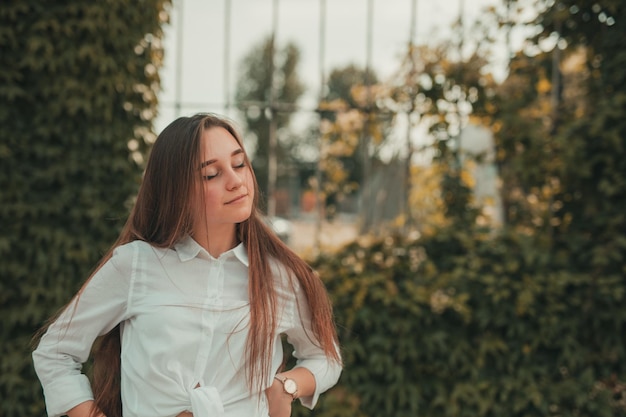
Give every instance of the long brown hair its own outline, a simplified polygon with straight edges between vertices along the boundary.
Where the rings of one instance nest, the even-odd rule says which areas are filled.
[[[198,198],[200,149],[202,132],[207,129],[221,127],[227,130],[243,149],[241,137],[232,123],[215,115],[203,113],[188,117],[178,118],[163,130],[153,145],[135,204],[117,240],[97,266],[96,271],[108,260],[116,247],[135,240],[142,240],[158,247],[171,247],[187,234],[191,234],[194,220],[194,208]],[[319,345],[330,359],[341,362],[337,351],[338,341],[333,319],[332,308],[324,285],[312,269],[280,240],[265,224],[258,209],[259,195],[257,182],[252,171],[255,190],[252,214],[248,219],[237,225],[238,238],[246,247],[249,260],[249,285],[250,319],[245,361],[249,389],[262,388],[271,371],[271,354],[277,329],[274,281],[271,277],[270,259],[276,259],[298,282],[306,296],[311,314],[313,334],[310,339]],[[119,326],[100,338],[94,346],[93,388],[96,405],[107,417],[121,417],[120,376],[120,331]],[[247,166],[251,166],[246,154]]]

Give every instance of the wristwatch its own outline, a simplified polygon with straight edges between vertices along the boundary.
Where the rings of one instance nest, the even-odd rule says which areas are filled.
[[[298,388],[296,381],[290,378],[278,375],[275,375],[275,379],[279,380],[283,385],[283,389],[285,393],[291,395],[294,401],[297,398]]]

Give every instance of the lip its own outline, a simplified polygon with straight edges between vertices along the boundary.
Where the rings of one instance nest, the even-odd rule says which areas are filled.
[[[228,201],[225,203],[226,205],[230,204],[234,204],[241,201],[249,195],[247,194],[243,194],[233,199]]]

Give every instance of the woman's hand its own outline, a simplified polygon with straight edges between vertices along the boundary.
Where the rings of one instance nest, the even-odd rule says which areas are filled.
[[[265,391],[267,396],[269,412],[269,417],[289,417],[291,414],[293,397],[284,391],[282,383],[274,378],[273,384]]]

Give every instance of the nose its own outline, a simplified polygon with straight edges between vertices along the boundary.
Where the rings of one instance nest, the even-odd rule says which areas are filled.
[[[228,172],[228,177],[226,185],[228,190],[235,190],[239,188],[243,185],[243,180],[242,175],[239,174],[239,173],[232,169],[231,168]]]

